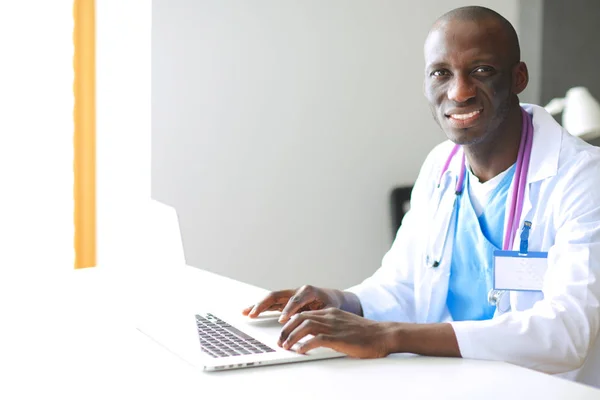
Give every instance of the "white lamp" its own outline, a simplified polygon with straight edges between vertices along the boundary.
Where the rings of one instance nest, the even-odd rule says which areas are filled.
[[[600,137],[600,104],[595,100],[586,87],[575,87],[568,90],[564,98],[557,98],[550,101],[544,108],[553,115],[562,112],[562,125],[568,132],[587,141]]]

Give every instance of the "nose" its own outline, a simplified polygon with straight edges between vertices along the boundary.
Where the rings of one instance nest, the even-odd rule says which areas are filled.
[[[464,103],[471,99],[475,97],[476,89],[468,77],[458,75],[454,78],[448,93],[448,98],[453,101],[457,103]]]

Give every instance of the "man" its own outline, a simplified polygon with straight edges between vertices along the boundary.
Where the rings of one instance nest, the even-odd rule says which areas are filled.
[[[297,349],[301,354],[322,345],[355,357],[372,358],[399,352],[507,361],[549,373],[564,373],[573,380],[593,348],[600,326],[600,151],[567,133],[541,107],[519,104],[518,96],[528,84],[528,70],[521,60],[517,35],[509,22],[494,11],[480,7],[464,7],[449,12],[435,22],[425,42],[425,70],[424,91],[434,117],[449,139],[432,151],[423,165],[413,191],[410,210],[378,272],[360,284],[345,291],[305,286],[299,289],[274,292],[242,313],[252,318],[267,310],[282,310],[280,321],[284,323],[279,344],[287,349],[309,334],[314,336]],[[494,292],[494,260],[499,249],[539,252],[543,264],[526,257],[518,260],[547,268],[535,291],[510,287]],[[516,255],[502,259],[515,264]],[[513,278],[513,286],[523,283]]]

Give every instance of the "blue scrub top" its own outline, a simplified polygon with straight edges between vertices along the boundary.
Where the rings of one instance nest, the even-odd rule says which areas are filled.
[[[447,299],[447,306],[454,321],[467,320],[484,320],[493,318],[495,307],[488,304],[488,292],[493,288],[493,250],[501,249],[504,231],[504,220],[507,195],[516,170],[514,164],[492,193],[481,216],[477,216],[471,201],[469,191],[469,178],[468,173],[465,182],[465,191],[461,194],[456,215],[456,225],[451,265],[451,269]]]

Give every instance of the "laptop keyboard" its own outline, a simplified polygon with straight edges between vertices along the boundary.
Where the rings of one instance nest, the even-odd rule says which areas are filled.
[[[209,313],[201,315],[197,313],[196,320],[202,351],[215,358],[254,354],[275,352],[275,350],[248,335],[215,316]]]

